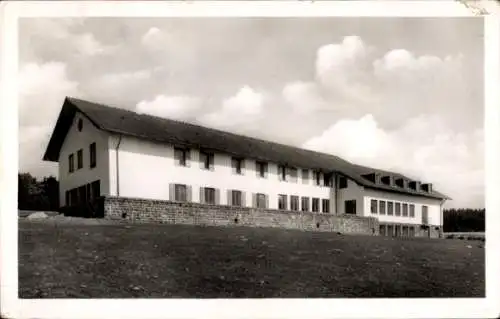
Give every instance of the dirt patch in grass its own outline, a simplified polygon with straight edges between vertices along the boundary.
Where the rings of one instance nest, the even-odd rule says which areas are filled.
[[[147,297],[218,298],[245,297],[249,298],[294,297],[485,297],[484,249],[475,242],[447,240],[413,239],[400,239],[366,236],[346,236],[329,233],[318,233],[276,229],[235,227],[231,228],[144,224],[131,225],[114,223],[86,225],[66,222],[34,222],[19,220],[19,298],[120,298]]]

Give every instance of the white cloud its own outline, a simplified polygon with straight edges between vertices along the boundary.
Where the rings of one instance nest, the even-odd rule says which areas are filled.
[[[143,44],[151,48],[155,48],[160,44],[158,43],[162,42],[163,36],[162,32],[156,27],[152,27],[142,36],[141,40],[142,44]]]
[[[49,62],[44,64],[28,63],[21,66],[19,76],[20,119],[21,125],[46,125],[56,119],[65,96],[70,95],[76,95],[78,91],[78,83],[68,79],[66,72],[66,64],[59,62]]]
[[[197,116],[202,105],[200,99],[194,97],[184,96],[170,96],[160,95],[149,101],[142,101],[137,104],[136,111],[140,113],[144,113],[161,117],[182,120],[192,119]]]
[[[297,81],[286,84],[282,91],[282,95],[286,102],[290,104],[293,108],[293,110],[299,113],[304,113],[327,109],[329,107],[328,103],[324,99],[321,94],[320,89],[314,82],[307,82]]]
[[[243,86],[235,95],[227,99],[223,103],[222,108],[216,111],[200,117],[200,122],[219,127],[234,127],[239,130],[242,127],[236,127],[255,121],[261,114],[263,110],[264,98],[264,94],[259,92],[248,86]]]
[[[29,63],[21,66],[19,76],[19,117],[20,121],[19,134],[19,148],[20,152],[19,161],[20,170],[25,171],[29,171],[38,176],[48,173],[57,174],[56,166],[51,163],[42,162],[42,157],[61,108],[65,96],[74,96],[78,95],[78,83],[68,79],[66,72],[66,64],[59,62],[49,62],[44,64]]]
[[[483,134],[480,129],[469,135],[449,129],[439,117],[433,116],[422,116],[410,119],[394,130],[385,130],[379,127],[374,117],[369,114],[357,120],[341,120],[331,126],[321,134],[308,140],[303,146],[309,149],[335,154],[356,163],[382,169],[393,170],[419,178],[426,182],[433,182],[437,188],[454,199],[451,205],[456,206],[481,205],[482,201],[484,173],[483,158],[484,151]]]
[[[94,56],[102,54],[110,54],[114,51],[112,46],[105,46],[98,41],[93,34],[89,33],[85,33],[78,35],[71,37],[73,45],[77,53],[81,55],[88,56]]]

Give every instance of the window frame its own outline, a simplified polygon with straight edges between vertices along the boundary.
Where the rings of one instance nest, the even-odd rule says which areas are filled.
[[[339,189],[343,189],[348,188],[348,181],[346,177],[344,176],[340,176],[339,179]]]
[[[320,212],[320,207],[321,201],[320,203],[320,198],[312,198],[311,204],[311,208],[312,212]],[[316,206],[315,204],[316,202]]]
[[[379,215],[387,215],[386,212],[387,207],[386,202],[385,200],[379,200]]]
[[[415,216],[415,204],[409,204],[409,216],[410,218],[414,218]]]
[[[178,202],[187,202],[187,194],[188,188],[186,184],[174,184],[174,200]],[[184,195],[184,199],[180,198],[181,196],[179,195]],[[179,190],[183,190],[183,192],[181,191]]]
[[[278,209],[281,210],[287,210],[288,208],[287,206],[288,196],[284,194],[278,194]]]
[[[234,173],[238,175],[243,175],[243,159],[241,158],[236,157],[232,157],[231,160],[233,172]]]
[[[243,207],[243,202],[242,198],[243,196],[243,192],[239,190],[231,190],[231,206]],[[236,193],[239,196],[235,196]],[[236,198],[238,199],[236,202],[235,199]],[[239,203],[234,203],[237,202],[239,201]]]
[[[399,216],[397,217],[401,216],[401,203],[399,202],[395,202],[395,212],[394,216]]]
[[[300,200],[301,204],[301,211],[305,212],[309,212],[310,210],[310,198],[306,196],[302,196]]]
[[[374,215],[378,214],[378,200],[374,199],[371,199],[370,204],[370,210],[371,214],[375,214]]]
[[[68,155],[68,162],[69,168],[68,166],[69,172],[69,173],[73,173],[75,169],[74,164],[74,153],[72,153]]]
[[[174,156],[175,164],[178,166],[188,167],[188,158],[187,154],[188,150],[186,148],[178,147],[174,147]],[[181,157],[179,158],[177,158],[177,154],[181,153]]]
[[[408,205],[407,203],[402,203],[402,217],[407,217],[409,216],[409,212]]]
[[[290,210],[295,211],[299,211],[300,207],[299,208],[300,202],[300,197],[296,195],[291,195],[290,198]]]
[[[203,190],[204,200],[204,204],[215,205],[216,203],[216,189],[212,187],[204,187]]]
[[[79,149],[77,152],[77,170],[82,169],[83,167],[83,149]]]
[[[392,201],[387,201],[387,215],[390,216],[394,216],[394,202]]]
[[[267,204],[266,206],[267,199],[267,195],[263,193],[256,193],[256,208],[267,209]],[[262,198],[262,203],[261,201]]]
[[[89,164],[90,168],[96,168],[97,156],[96,152],[97,152],[96,146],[96,142],[94,142],[89,145]]]
[[[330,213],[330,200],[328,199],[322,199],[322,203],[321,207],[322,213]]]

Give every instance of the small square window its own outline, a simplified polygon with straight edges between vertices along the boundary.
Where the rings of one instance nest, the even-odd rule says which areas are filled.
[[[232,206],[242,206],[242,192],[237,190],[232,190],[231,195],[231,202]]]
[[[178,184],[176,184],[175,187],[175,200],[184,202],[187,201],[187,189],[186,185]]]
[[[348,187],[347,178],[346,178],[343,176],[342,175],[339,179],[339,189],[343,189]]]

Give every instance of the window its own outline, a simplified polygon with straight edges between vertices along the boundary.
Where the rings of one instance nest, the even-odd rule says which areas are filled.
[[[67,191],[65,193],[65,206],[70,206],[70,193],[71,192]]]
[[[280,181],[286,181],[286,167],[282,165],[278,165],[278,176]]]
[[[410,204],[409,207],[409,216],[413,218],[414,216],[415,218],[415,206],[414,204]]]
[[[267,170],[267,163],[258,161],[256,163],[256,168],[257,176],[263,178],[267,177],[266,176]]]
[[[212,153],[201,151],[200,152],[200,160],[201,168],[207,170],[212,170],[214,167],[214,154]]]
[[[96,144],[95,142],[91,144],[90,145],[89,149],[90,161],[90,168],[92,168],[96,167]]]
[[[82,131],[83,126],[83,122],[82,119],[78,119],[78,121],[77,125],[78,131]]]
[[[319,212],[319,208],[320,202],[319,198],[313,198],[312,201],[312,211],[315,212]]]
[[[83,150],[81,149],[77,151],[77,168],[79,169],[83,168]]]
[[[395,203],[395,216],[400,216],[401,214],[401,204],[399,203]]]
[[[278,209],[283,210],[287,210],[287,195],[280,194],[279,196],[278,194]]]
[[[428,223],[428,207],[424,205],[422,207],[422,223],[423,225],[427,225]]]
[[[180,201],[184,202],[187,201],[187,189],[186,185],[178,184],[176,184],[175,187],[175,198],[174,196],[175,201]]]
[[[329,213],[330,211],[330,200],[328,199],[322,199],[322,212],[325,213]]]
[[[209,188],[205,187],[204,189],[203,187],[203,200],[202,202],[206,204],[216,204],[216,200],[215,199],[216,195],[215,194],[216,192],[214,188]]]
[[[295,184],[298,180],[298,172],[297,168],[288,168],[288,174],[290,178],[288,179],[292,182],[295,182]]]
[[[266,201],[267,203],[266,196],[266,195],[261,193],[257,193],[259,194],[256,194],[256,207],[259,208],[267,208]]]
[[[331,187],[332,185],[333,176],[330,172],[329,174],[324,174],[323,179],[323,185],[328,186],[326,187]]]
[[[345,203],[345,213],[348,214],[356,214],[356,200],[346,200]]]
[[[290,204],[291,210],[296,211],[300,210],[299,209],[299,197],[297,196],[290,196]]]
[[[377,200],[373,200],[372,198],[371,203],[371,213],[373,214],[377,214]]]
[[[386,226],[384,224],[380,224],[382,225],[379,225],[379,235],[384,236],[386,235]]]
[[[91,196],[92,198],[96,198],[100,196],[100,180],[97,180],[91,183]]]
[[[387,202],[387,215],[392,215],[390,216],[394,215],[394,203],[392,202]]]
[[[342,176],[339,179],[339,189],[343,189],[348,187],[347,178],[346,178]]]
[[[230,199],[230,205],[235,206],[243,206],[242,201],[242,192],[238,190],[231,190],[228,195],[228,202]]]
[[[177,165],[183,166],[187,166],[188,155],[188,151],[187,149],[179,148],[175,148],[174,151],[174,157]]]
[[[415,237],[415,228],[413,226],[409,226],[409,237]]]
[[[402,211],[402,216],[404,217],[408,217],[408,204],[404,203],[402,206],[403,210]]]
[[[309,179],[309,170],[307,169],[302,169],[302,182],[305,184],[307,184]]]
[[[74,154],[70,154],[68,158],[69,162],[69,173],[74,172]]]
[[[402,226],[402,236],[404,237],[408,237],[409,235],[409,230],[408,226]]]
[[[313,174],[314,181],[316,186],[321,186],[321,179],[320,172],[316,171],[314,171]]]
[[[301,200],[301,205],[302,211],[309,211],[309,198],[307,197],[302,197]]]
[[[379,211],[380,215],[385,215],[386,213],[386,202],[384,201],[379,201]]]
[[[395,237],[401,237],[401,226],[399,225],[394,225],[395,231]]]
[[[392,236],[394,235],[393,226],[391,225],[387,225],[387,236],[393,237]]]
[[[232,161],[232,165],[233,173],[242,175],[243,162],[243,159],[239,158],[234,158],[233,156]]]

